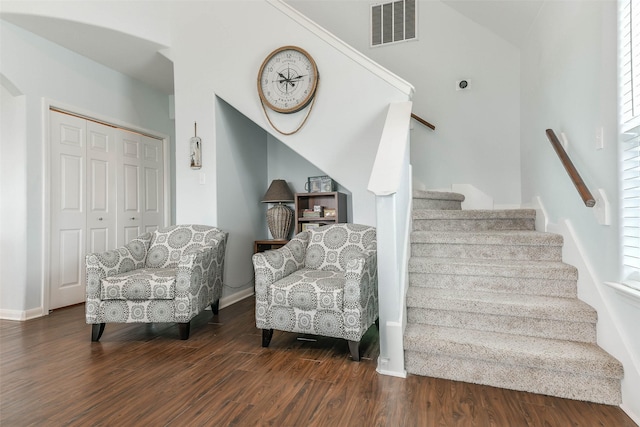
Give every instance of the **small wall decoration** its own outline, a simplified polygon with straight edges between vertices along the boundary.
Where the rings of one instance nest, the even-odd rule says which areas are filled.
[[[190,140],[190,167],[193,169],[200,169],[202,165],[201,147],[202,141],[197,135],[197,124],[198,123],[194,122],[194,136]]]

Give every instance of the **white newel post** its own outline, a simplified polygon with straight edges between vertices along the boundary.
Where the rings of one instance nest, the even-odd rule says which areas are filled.
[[[407,268],[409,253],[409,243],[411,199],[411,169],[409,161],[409,123],[411,111],[411,102],[390,105],[368,188],[376,195],[376,214],[378,251],[378,281],[380,336],[380,352],[377,371],[382,374],[402,377],[406,377],[404,366],[403,334],[406,323],[405,295],[408,281]]]

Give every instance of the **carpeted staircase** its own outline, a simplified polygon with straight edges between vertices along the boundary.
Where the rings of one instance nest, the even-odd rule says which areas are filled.
[[[462,194],[416,191],[414,195],[409,287],[407,295],[407,326],[404,337],[406,371],[413,374],[443,378],[574,399],[617,405],[621,402],[621,380],[623,371],[620,363],[596,345],[596,311],[577,298],[577,269],[562,262],[562,236],[535,231],[535,210],[461,210]]]

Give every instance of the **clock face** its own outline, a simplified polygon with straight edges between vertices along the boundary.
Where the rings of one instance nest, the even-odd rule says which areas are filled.
[[[273,110],[282,113],[295,113],[308,105],[315,95],[319,76],[315,62],[307,52],[300,48],[293,46],[285,46],[274,51],[264,60],[258,75],[258,92],[263,103]]]

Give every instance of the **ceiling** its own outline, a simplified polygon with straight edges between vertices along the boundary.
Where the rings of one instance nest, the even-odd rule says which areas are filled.
[[[67,20],[23,14],[2,14],[1,18],[24,29],[113,69],[147,84],[156,89],[168,94],[173,94],[174,90],[173,81],[173,63],[160,53],[166,46],[110,29]]]
[[[473,21],[485,27],[499,36],[517,47],[521,47],[545,0],[441,0],[447,5]]]
[[[0,17],[7,21],[124,74],[146,83],[152,87],[167,94],[173,94],[173,63],[160,53],[166,47],[152,42],[106,28],[98,27],[67,20],[30,15],[5,13]],[[545,0],[442,0],[442,2],[473,21],[483,26],[517,47],[521,47],[524,40]]]

